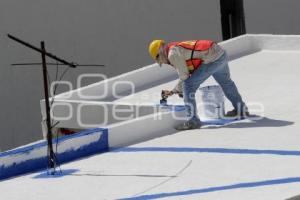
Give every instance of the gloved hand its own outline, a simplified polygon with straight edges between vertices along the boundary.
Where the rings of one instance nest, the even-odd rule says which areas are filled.
[[[168,97],[173,95],[175,93],[172,91],[166,90],[162,90],[161,96],[163,99],[167,99]]]

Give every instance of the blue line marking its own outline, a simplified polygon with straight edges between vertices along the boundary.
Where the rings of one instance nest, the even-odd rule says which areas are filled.
[[[232,154],[256,154],[254,155],[261,154],[275,155],[288,156],[300,156],[300,151],[277,150],[267,150],[247,149],[238,149],[218,148],[198,148],[178,147],[124,147],[126,148],[111,149],[111,153],[134,152],[132,153],[139,152],[159,152],[180,153],[211,153]]]
[[[186,109],[184,105],[176,105],[162,104],[158,104],[159,107],[163,109],[169,110],[170,111],[181,112],[185,110]]]
[[[201,121],[202,123],[202,125],[222,125],[231,124],[229,123],[245,120],[243,119],[239,119],[231,118],[233,119],[227,118],[229,119],[205,119]]]
[[[293,177],[291,178],[286,178],[269,180],[253,182],[240,183],[229,185],[213,187],[206,188],[200,189],[187,190],[183,191],[166,193],[162,193],[147,195],[138,196],[134,197],[118,199],[121,200],[145,200],[162,198],[179,196],[183,196],[196,194],[200,194],[213,192],[220,191],[237,189],[248,188],[260,187],[267,186],[284,184],[295,183],[300,183],[300,177]]]

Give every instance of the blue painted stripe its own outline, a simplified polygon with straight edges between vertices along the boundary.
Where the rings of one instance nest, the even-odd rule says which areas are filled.
[[[179,105],[163,104],[159,104],[155,105],[161,108],[164,109],[171,111],[179,112],[182,111],[183,111],[187,108],[183,105]]]
[[[75,149],[73,149],[57,154],[58,163],[63,164],[61,163],[69,162],[76,159],[92,155],[98,153],[106,152],[109,150],[108,141],[108,129],[102,129],[98,128],[96,129],[92,129],[85,131],[80,132],[72,135],[61,137],[58,140],[58,145],[63,142],[88,135],[97,134],[101,134],[101,136],[98,140],[91,143],[85,144]],[[12,177],[18,175],[43,169],[46,169],[47,165],[47,159],[46,154],[37,158],[25,160],[19,163],[14,163],[8,166],[4,163],[0,163],[0,180]],[[0,158],[9,157],[20,156],[30,154],[32,151],[44,148],[46,153],[47,143],[45,142],[42,142],[29,146],[2,153]],[[56,145],[56,140],[53,140],[53,144]]]
[[[267,186],[284,184],[295,183],[300,183],[300,177],[294,177],[290,178],[286,178],[269,180],[254,182],[239,183],[235,184],[222,186],[212,187],[200,189],[187,190],[183,191],[166,193],[162,193],[147,195],[138,196],[134,197],[118,199],[121,200],[145,200],[163,198],[170,197],[174,197],[191,195],[207,193],[221,191],[237,189],[248,188],[260,187]]]
[[[208,125],[222,125],[231,124],[229,123],[245,120],[243,119],[236,119],[232,118],[234,119],[227,118],[229,119],[225,118],[227,119],[223,118],[225,119],[209,119],[203,120],[201,121],[203,126]]]
[[[159,152],[180,153],[211,153],[232,154],[256,154],[254,155],[261,154],[275,155],[290,156],[300,156],[300,151],[277,150],[267,150],[247,149],[239,149],[219,148],[198,148],[178,147],[128,147],[124,148],[112,149],[111,153],[131,152],[135,153],[136,152]]]
[[[10,155],[13,155],[17,153],[28,152],[31,150],[39,148],[45,146],[47,146],[47,142],[45,141],[40,141],[40,142],[27,146],[11,150],[3,152],[0,152],[0,158],[3,157]],[[79,132],[75,134],[63,136],[58,138],[58,143],[60,143],[66,140],[73,139],[71,138],[76,138],[91,134],[91,133],[96,132],[103,131],[107,131],[107,129],[103,128],[97,128],[95,129],[91,129]],[[56,139],[53,139],[53,144],[57,143],[56,142]]]

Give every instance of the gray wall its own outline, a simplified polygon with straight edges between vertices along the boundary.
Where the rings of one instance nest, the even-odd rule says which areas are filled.
[[[5,34],[10,33],[38,46],[40,41],[45,40],[47,50],[68,60],[80,63],[96,63],[105,64],[107,68],[80,68],[70,70],[64,80],[75,82],[78,75],[84,73],[103,73],[110,77],[144,66],[153,62],[148,55],[148,44],[152,39],[161,38],[168,40],[179,40],[201,38],[209,38],[217,41],[221,41],[221,32],[219,0],[84,0],[28,0],[24,1],[18,0],[0,0],[0,89],[1,93],[0,106],[0,123],[1,127],[0,138],[0,150],[5,150],[40,139],[42,137],[40,125],[41,118],[39,100],[43,98],[41,71],[39,67],[11,67],[10,63],[40,61],[40,55],[8,39]],[[54,77],[54,71],[53,66],[49,73]]]
[[[244,0],[244,4],[246,23],[246,27],[247,33],[257,33],[280,34],[300,34],[300,28],[299,24],[300,18],[300,0]]]

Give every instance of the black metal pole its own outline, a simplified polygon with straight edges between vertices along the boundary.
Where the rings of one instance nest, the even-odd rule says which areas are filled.
[[[41,48],[38,48],[9,34],[7,36],[11,39],[21,44],[38,52],[41,53],[42,59],[42,66],[44,86],[45,102],[46,116],[47,134],[48,152],[49,154],[47,155],[48,161],[48,167],[53,169],[53,171],[51,171],[51,175],[55,173],[56,161],[54,151],[53,152],[52,136],[51,127],[52,129],[51,123],[50,108],[49,97],[47,68],[46,57],[47,56],[53,59],[71,67],[75,67],[77,66],[73,63],[68,62],[50,53],[46,52],[45,47],[45,45],[43,41],[41,43]]]
[[[52,138],[51,123],[50,108],[49,97],[48,82],[47,71],[46,60],[46,56],[45,45],[43,41],[41,43],[41,47],[42,53],[41,51],[42,59],[42,69],[43,73],[44,89],[45,100],[46,116],[47,134],[48,152],[49,153],[48,158],[48,166],[53,169],[55,169],[56,164],[55,161],[55,157],[53,149]],[[54,173],[54,172],[55,171],[51,172]]]
[[[246,27],[245,22],[244,9],[243,0],[220,0],[221,15],[222,31],[223,40],[226,40],[246,33]]]
[[[41,48],[38,48],[24,41],[9,34],[7,34],[8,37],[13,40],[23,45],[40,53],[41,53],[42,59],[42,63],[27,63],[27,65],[38,64],[42,64],[43,79],[44,85],[45,104],[46,114],[47,135],[48,151],[49,154],[47,155],[48,161],[48,167],[53,169],[53,171],[51,171],[51,175],[55,173],[56,162],[56,158],[55,154],[53,150],[52,137],[52,133],[51,129],[52,129],[50,112],[49,91],[48,81],[47,66],[46,57],[49,57],[61,63],[59,64],[54,64],[57,65],[67,65],[71,67],[82,66],[105,66],[103,65],[80,65],[65,61],[64,59],[59,58],[56,56],[50,53],[45,50],[45,44],[43,40],[41,43]],[[50,66],[54,63],[49,63]]]
[[[41,53],[42,59],[42,69],[43,73],[44,89],[45,101],[46,117],[47,133],[48,153],[48,167],[53,169],[53,171],[51,171],[51,174],[55,174],[56,160],[55,154],[53,150],[52,137],[52,133],[51,129],[52,129],[50,112],[49,93],[48,81],[47,66],[46,57],[49,57],[63,64],[67,65],[71,67],[76,67],[77,65],[73,63],[69,62],[66,61],[50,53],[45,50],[45,44],[42,40],[41,44],[41,48],[38,48],[9,34],[7,36],[11,39],[23,45],[40,53]],[[101,66],[103,65],[99,65],[97,66]]]

